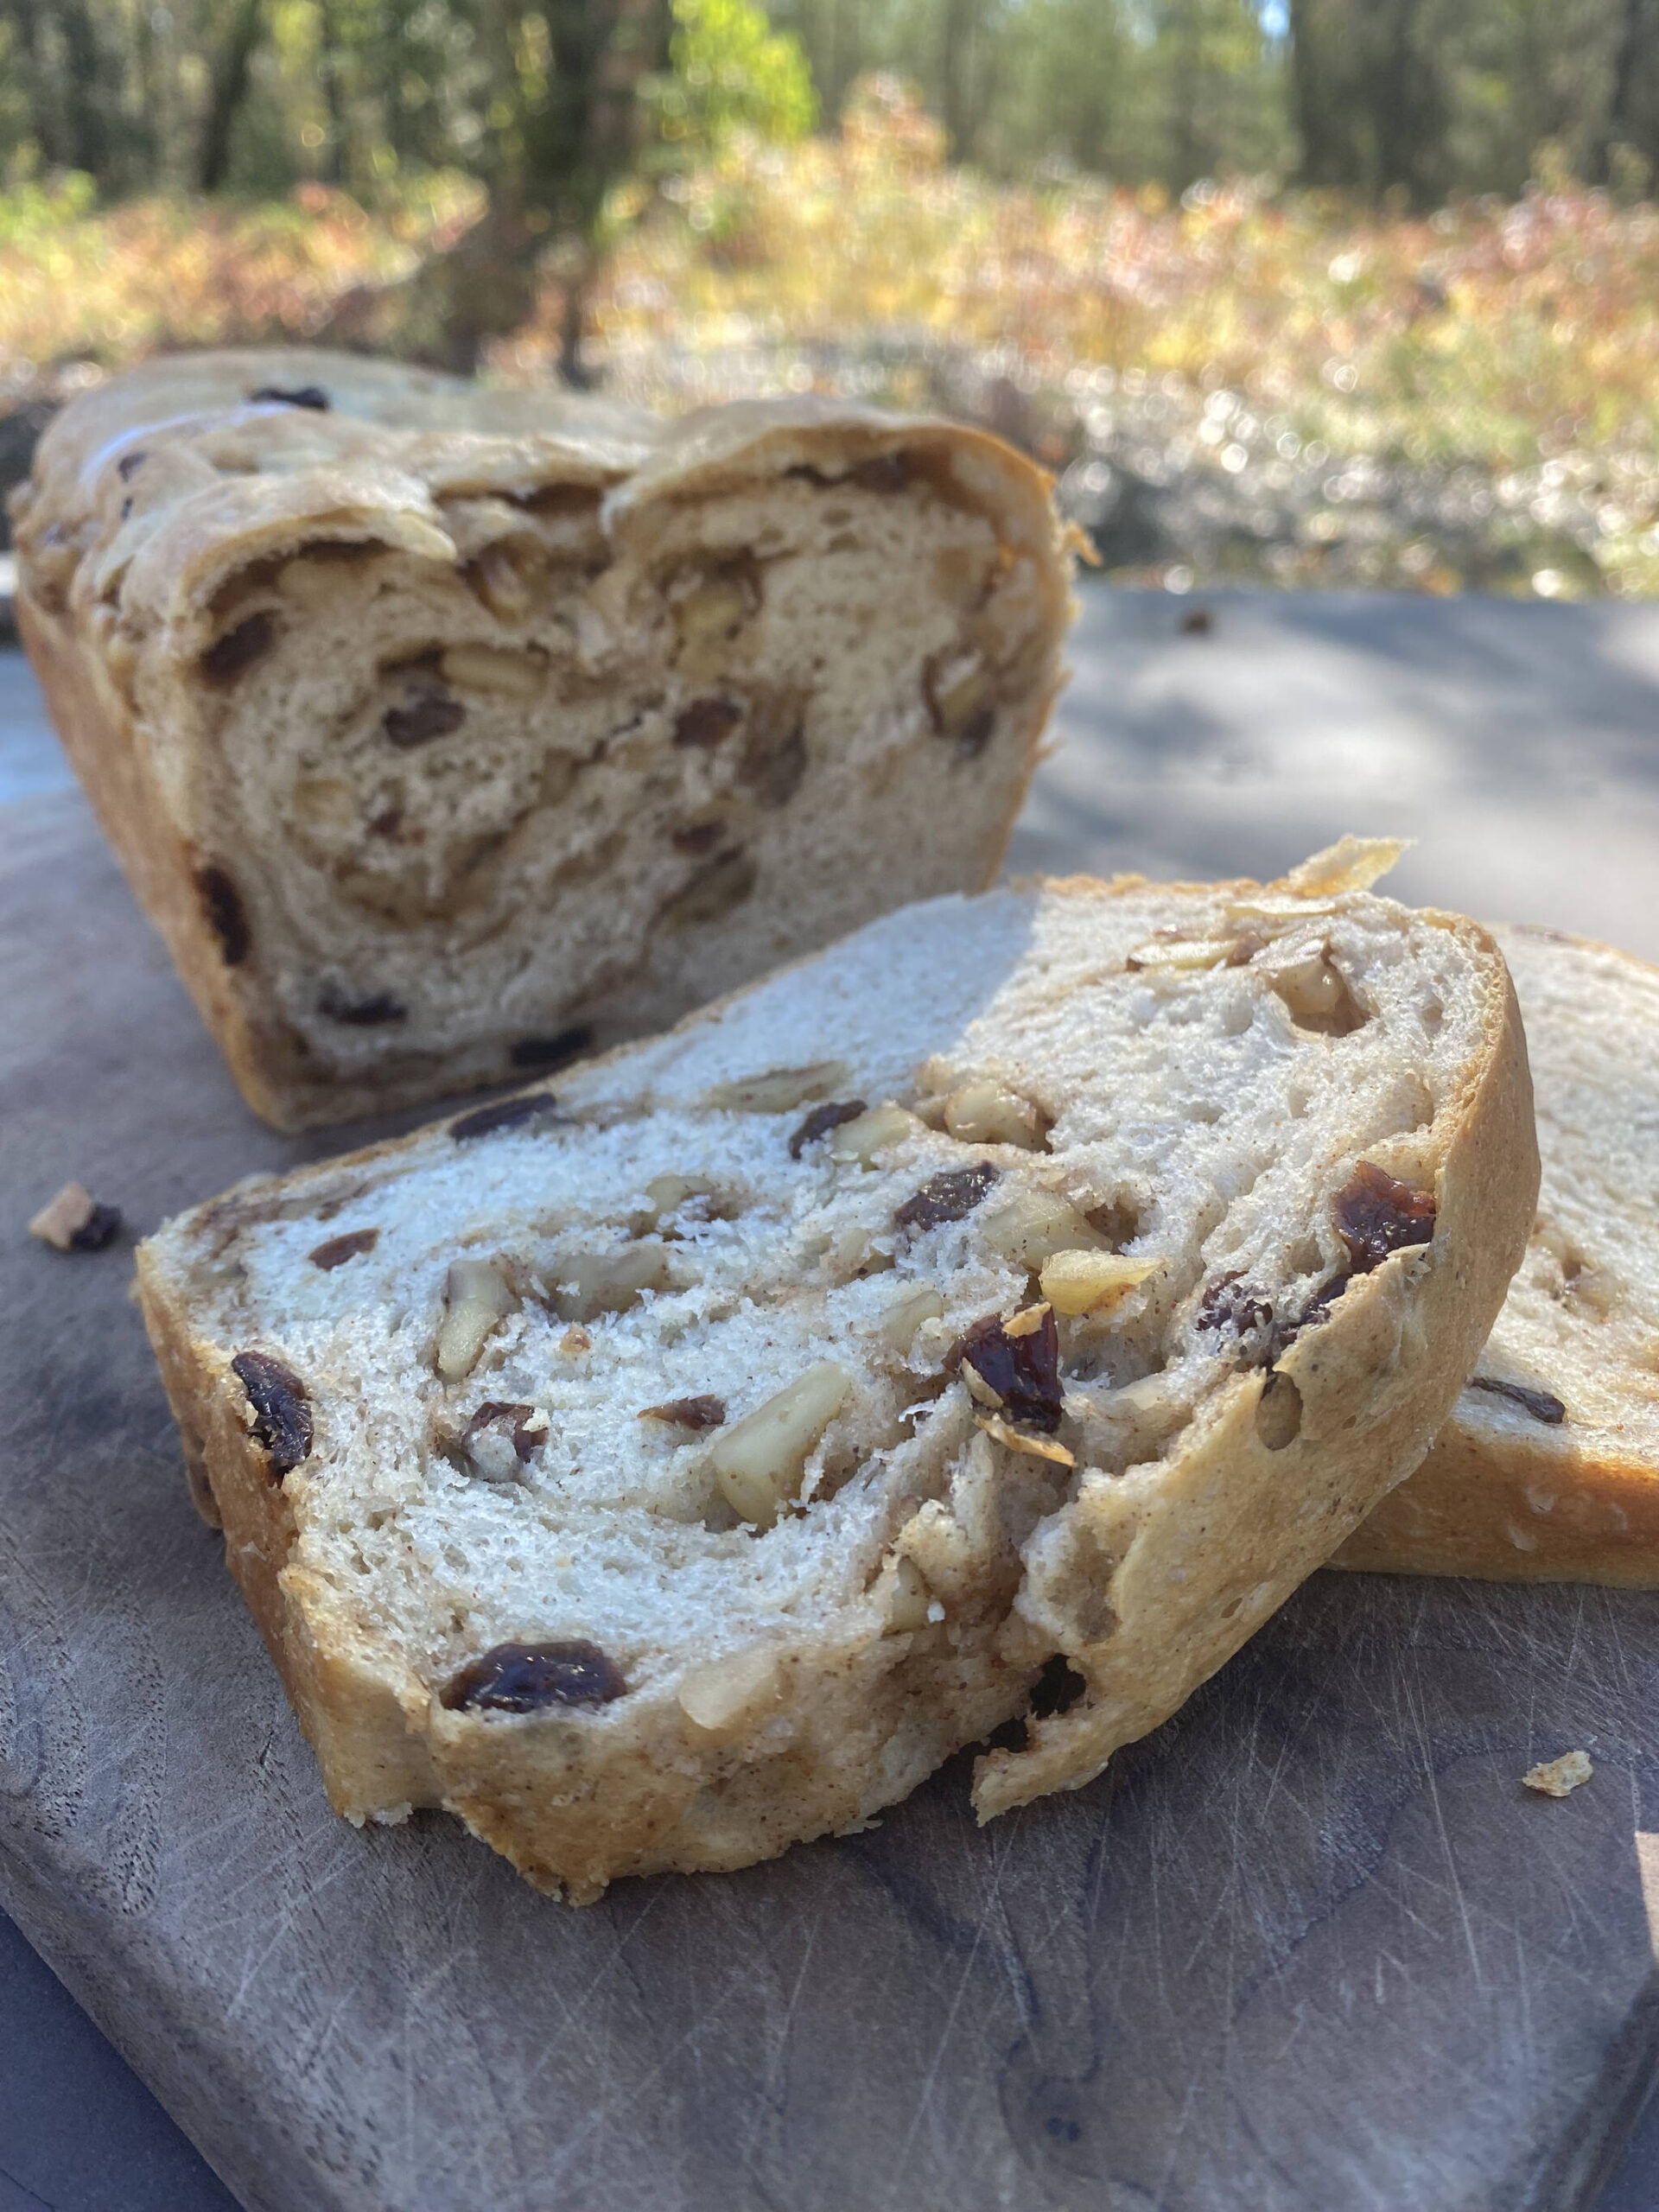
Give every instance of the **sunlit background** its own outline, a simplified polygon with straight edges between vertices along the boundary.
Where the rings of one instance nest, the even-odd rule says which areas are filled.
[[[778,389],[845,393],[984,420],[1051,466],[1109,575],[1180,591],[1222,582],[1582,597],[1659,592],[1659,213],[1649,197],[1659,149],[1659,0],[586,0],[524,9],[489,0],[0,0],[0,480],[15,481],[52,406],[132,358],[168,346],[290,338],[372,346],[515,384],[568,378],[668,409]]]

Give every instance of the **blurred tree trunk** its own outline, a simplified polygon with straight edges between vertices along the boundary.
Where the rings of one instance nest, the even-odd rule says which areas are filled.
[[[1294,121],[1300,143],[1300,179],[1306,184],[1320,188],[1351,187],[1358,181],[1351,130],[1344,124],[1334,48],[1341,43],[1342,25],[1331,26],[1329,0],[1290,0],[1290,87]]]
[[[1428,41],[1422,34],[1423,0],[1372,0],[1371,14],[1378,33],[1379,51],[1366,75],[1376,164],[1376,189],[1403,191],[1416,206],[1433,204],[1440,200],[1446,117],[1444,88]]]
[[[233,128],[249,89],[251,60],[264,31],[262,0],[238,0],[234,15],[212,64],[209,99],[200,151],[197,181],[200,191],[210,194],[222,189],[229,175]]]
[[[1611,175],[1611,148],[1623,144],[1636,149],[1649,164],[1649,183],[1659,165],[1659,10],[1651,0],[1622,0],[1611,71],[1611,82],[1599,165],[1605,181]]]
[[[542,67],[532,48],[527,63],[523,21],[498,4],[487,21],[497,88],[487,152],[480,167],[488,195],[484,215],[453,245],[396,286],[348,294],[316,335],[325,342],[378,346],[463,375],[475,372],[485,345],[520,327],[535,309],[538,261],[550,247],[563,263],[560,368],[567,383],[588,382],[580,352],[586,304],[596,270],[594,235],[607,192],[631,169],[639,149],[641,79],[667,64],[670,16],[667,0],[550,0],[534,20],[547,45]]]

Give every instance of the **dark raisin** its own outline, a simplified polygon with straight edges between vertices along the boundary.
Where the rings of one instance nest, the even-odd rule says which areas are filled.
[[[1243,1338],[1272,1324],[1273,1307],[1240,1274],[1233,1273],[1218,1279],[1207,1288],[1197,1310],[1196,1326],[1200,1330]]]
[[[1361,1161],[1335,1203],[1336,1225],[1356,1273],[1370,1272],[1396,1250],[1432,1242],[1437,1203],[1432,1194],[1415,1191],[1389,1176],[1373,1162]]]
[[[461,1435],[463,1446],[468,1446],[482,1430],[497,1423],[510,1424],[510,1440],[519,1463],[527,1465],[542,1438],[531,1433],[525,1426],[536,1410],[529,1404],[486,1401],[471,1415]]]
[[[1566,1410],[1564,1403],[1553,1395],[1492,1377],[1477,1376],[1471,1378],[1467,1387],[1506,1397],[1519,1404],[1535,1419],[1548,1425],[1560,1425],[1564,1421]]]
[[[407,1007],[390,995],[383,993],[352,1000],[331,986],[325,988],[319,1001],[319,1011],[327,1018],[343,1026],[370,1027],[399,1023],[407,1019]]]
[[[847,480],[868,491],[883,493],[892,493],[904,489],[909,481],[910,467],[907,456],[903,452],[888,452],[860,464],[849,470]]]
[[[117,464],[118,473],[123,482],[130,481],[132,476],[148,458],[146,450],[142,449],[122,455]]]
[[[856,1117],[868,1109],[863,1099],[830,1103],[813,1108],[787,1141],[790,1158],[798,1160],[805,1145],[823,1137],[838,1126]]]
[[[304,1384],[284,1363],[269,1355],[251,1351],[236,1355],[230,1365],[242,1384],[256,1415],[251,1433],[268,1454],[270,1472],[278,1481],[308,1456],[314,1440],[313,1419]]]
[[[1059,1427],[1064,1392],[1058,1376],[1058,1338],[1052,1309],[1045,1312],[1040,1325],[1025,1334],[1010,1338],[1000,1316],[990,1315],[972,1325],[948,1356],[946,1366],[954,1369],[965,1358],[987,1386],[1001,1398],[1007,1414],[1017,1425],[1052,1433]]]
[[[1209,635],[1214,627],[1214,617],[1210,608],[1200,607],[1189,609],[1177,626],[1181,635]]]
[[[444,686],[431,678],[419,677],[407,682],[403,703],[388,709],[382,719],[382,729],[389,742],[402,749],[410,749],[454,733],[465,721],[465,707]]]
[[[263,386],[248,394],[250,404],[278,404],[315,411],[328,411],[331,406],[330,396],[321,386],[312,385],[294,388],[286,388],[272,385]]]
[[[80,1251],[91,1251],[104,1249],[121,1231],[123,1218],[120,1208],[94,1201],[85,1221],[69,1234],[69,1249]]]
[[[999,1171],[989,1163],[980,1163],[960,1170],[944,1171],[931,1177],[909,1198],[895,1210],[893,1222],[896,1228],[927,1229],[963,1217],[981,1203],[998,1177]]]
[[[458,1673],[442,1690],[441,1703],[448,1710],[480,1709],[525,1713],[550,1706],[607,1703],[624,1694],[627,1687],[619,1668],[599,1647],[586,1639],[536,1644],[506,1643],[498,1645]]]
[[[1332,1306],[1341,1298],[1352,1278],[1349,1272],[1340,1272],[1315,1291],[1303,1307],[1294,1324],[1283,1338],[1283,1344],[1287,1345],[1305,1330],[1319,1325],[1327,1319]]]
[[[738,772],[740,779],[766,808],[775,810],[787,804],[798,791],[806,772],[807,756],[802,710],[792,702],[754,710]]]
[[[548,1036],[533,1036],[518,1039],[511,1047],[509,1058],[512,1066],[526,1069],[551,1069],[561,1067],[588,1052],[594,1042],[594,1033],[591,1026],[578,1023]]]
[[[694,700],[677,715],[672,741],[676,747],[713,749],[742,721],[743,709],[738,702],[724,696]]]
[[[551,1113],[556,1103],[552,1093],[532,1092],[486,1106],[463,1116],[450,1124],[449,1134],[457,1142],[474,1140],[499,1131],[518,1128]]]
[[[698,1395],[673,1400],[642,1409],[638,1417],[673,1424],[695,1431],[702,1431],[721,1426],[727,1418],[726,1402],[715,1395]]]
[[[219,939],[225,965],[234,968],[245,959],[251,947],[251,931],[242,900],[230,876],[217,865],[208,865],[197,871],[196,882],[208,922]]]
[[[721,841],[725,832],[725,824],[716,820],[676,828],[671,833],[671,842],[678,852],[698,857],[711,851]]]
[[[308,1255],[309,1262],[323,1271],[332,1271],[353,1258],[372,1250],[377,1243],[379,1232],[377,1227],[345,1234],[321,1243]]]
[[[957,734],[954,742],[954,757],[959,760],[971,760],[982,753],[989,741],[995,729],[995,710],[988,706],[978,709]]]
[[[238,677],[271,648],[276,639],[276,621],[273,613],[262,610],[251,615],[219,638],[200,655],[199,668],[204,677],[214,683],[226,683]]]

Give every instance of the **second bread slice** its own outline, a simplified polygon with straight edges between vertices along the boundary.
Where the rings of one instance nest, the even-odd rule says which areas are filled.
[[[1378,1571],[1659,1587],[1659,969],[1608,947],[1533,927],[1495,931],[1513,973],[1534,1074],[1543,1184],[1527,1253],[1473,1376],[1427,1459],[1345,1546],[1335,1564]]]
[[[256,1182],[168,1225],[139,1255],[144,1309],[187,1445],[341,1812],[358,1820],[446,1804],[538,1884],[583,1899],[623,1872],[738,1866],[892,1803],[957,1748],[1023,1713],[1046,1666],[1066,1662],[1077,1698],[979,1766],[982,1816],[1087,1779],[1219,1666],[1421,1456],[1473,1361],[1523,1247],[1537,1181],[1524,1048],[1503,963],[1478,928],[1343,887],[1376,873],[1361,854],[1269,888],[1065,882],[912,907],[681,1027],[536,1091],[329,1166]]]

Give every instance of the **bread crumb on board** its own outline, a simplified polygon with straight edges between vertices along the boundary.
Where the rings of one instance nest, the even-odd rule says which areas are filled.
[[[1592,1777],[1593,1767],[1588,1756],[1583,1750],[1572,1750],[1552,1760],[1534,1765],[1522,1778],[1524,1787],[1555,1798],[1564,1798]]]
[[[98,1202],[78,1181],[67,1185],[27,1223],[28,1234],[63,1252],[97,1250],[109,1243],[120,1231],[123,1218],[119,1208]]]

